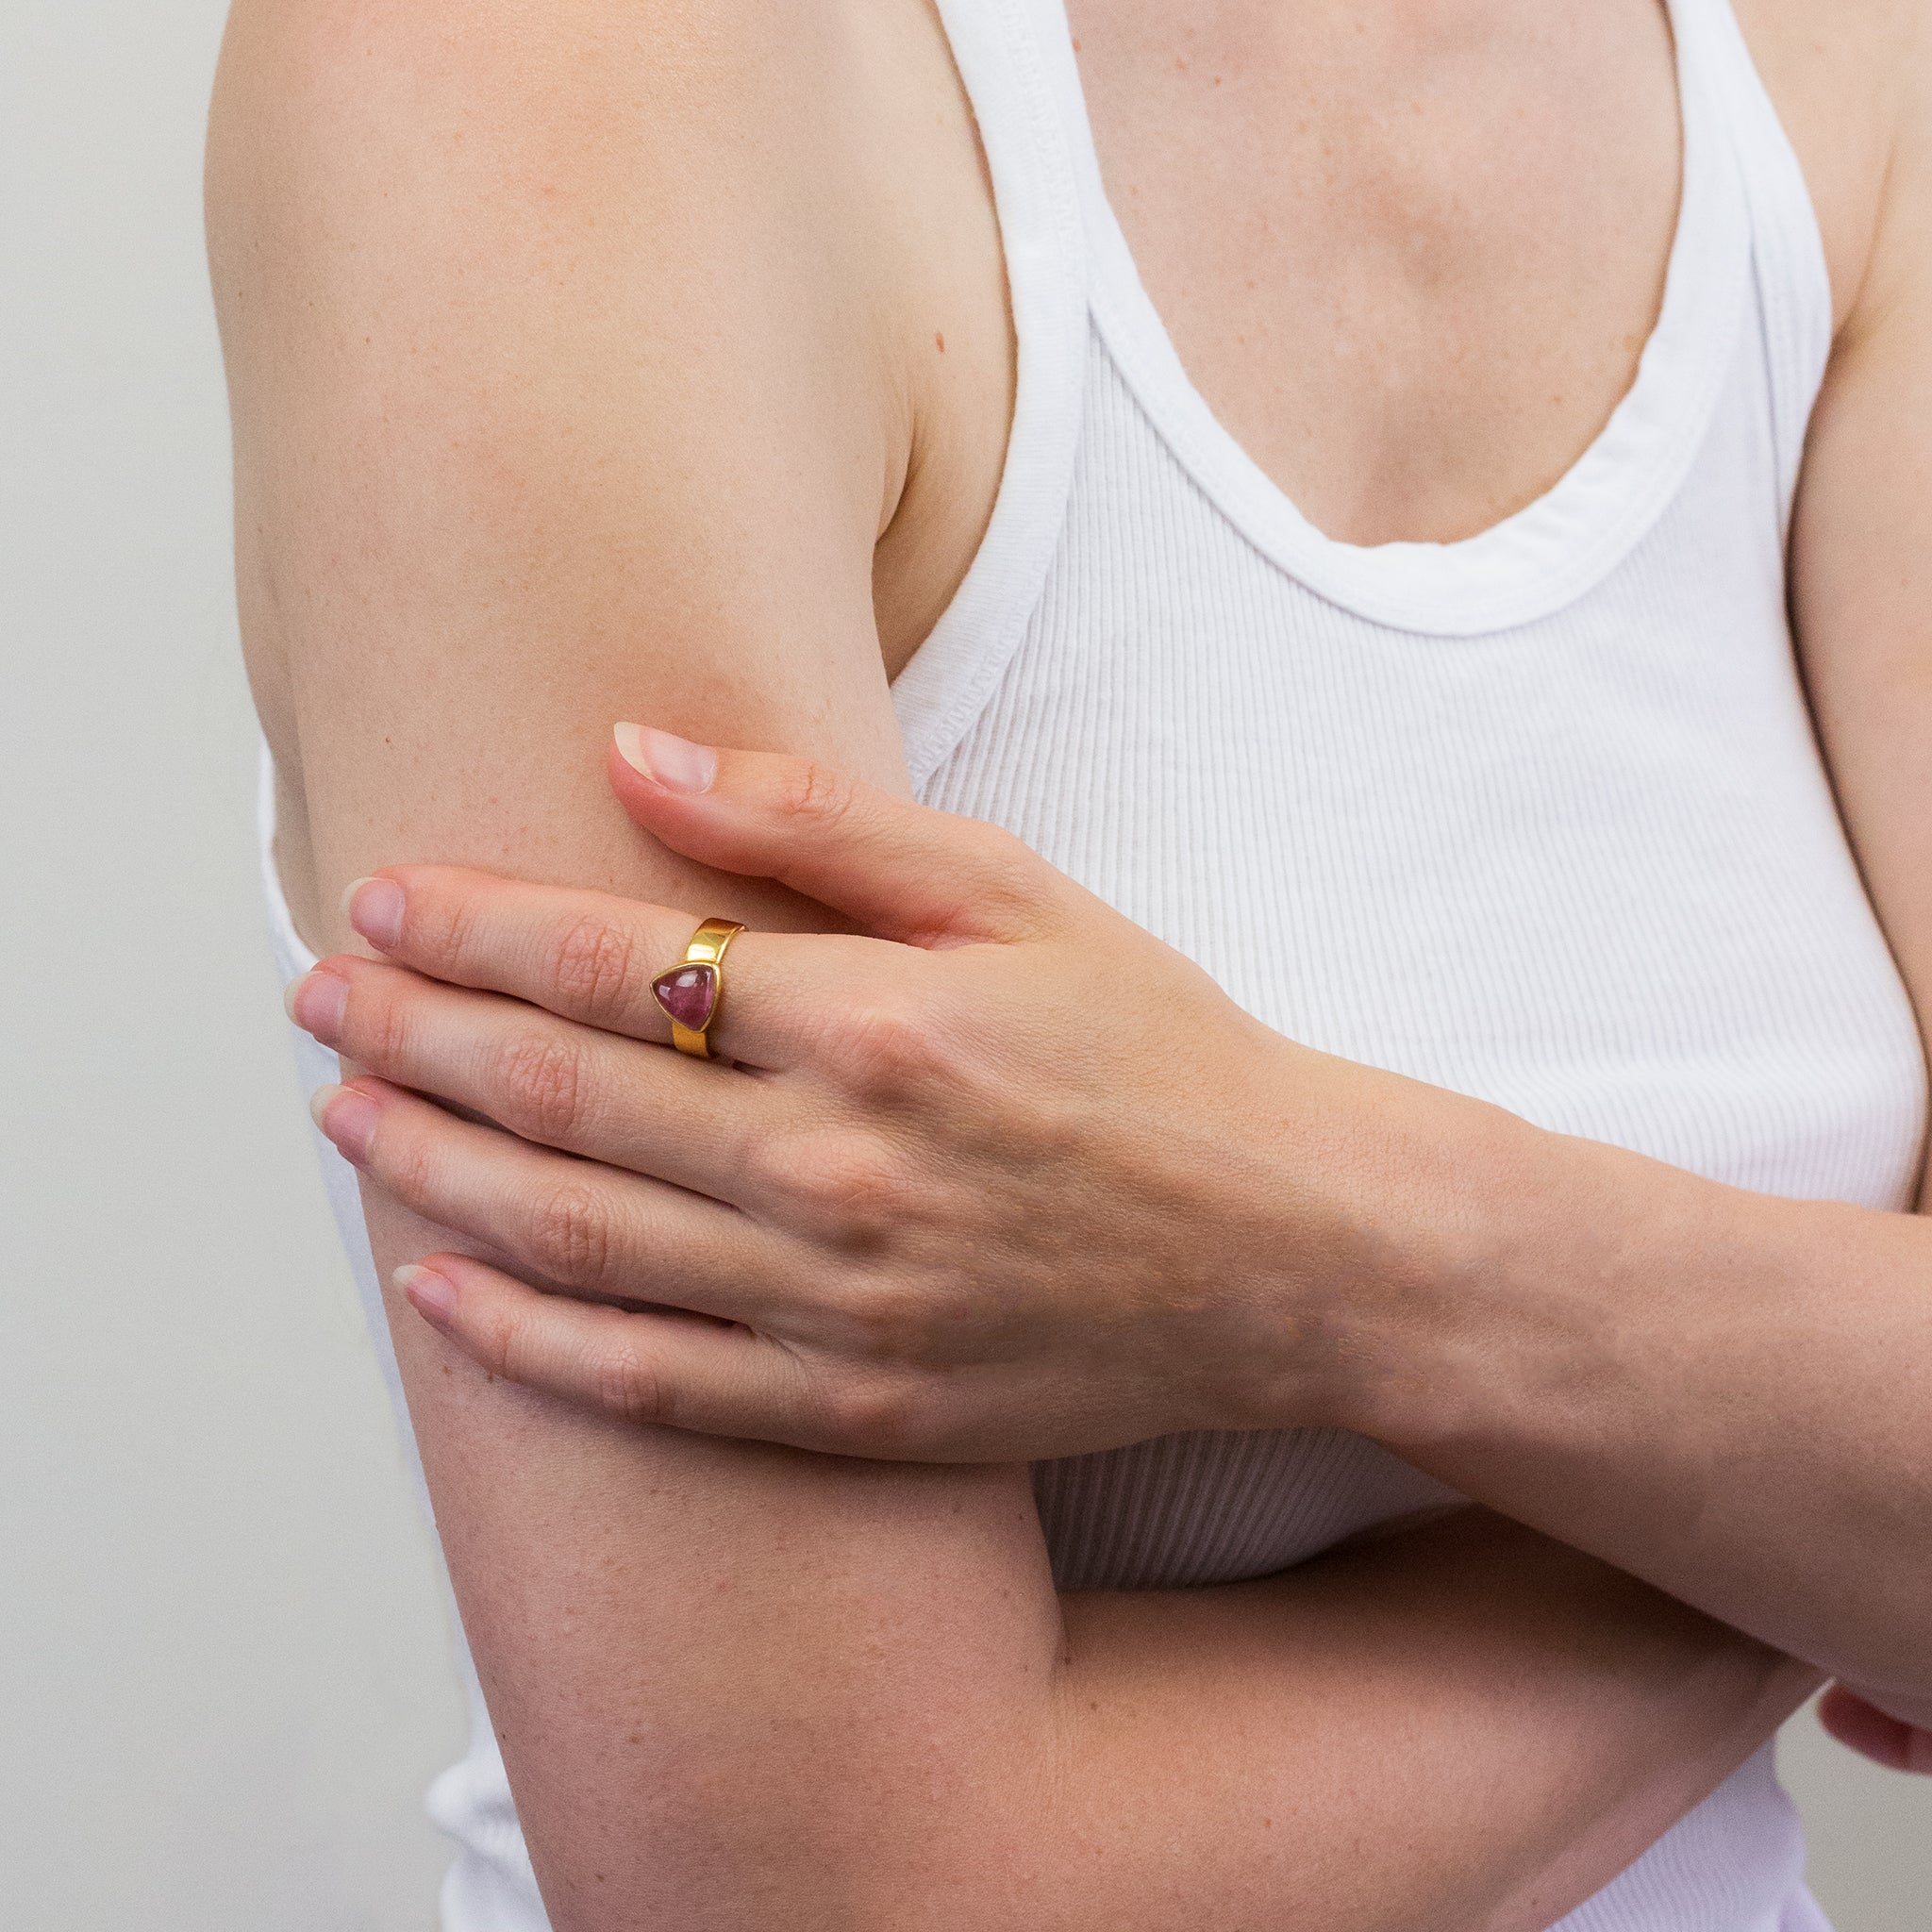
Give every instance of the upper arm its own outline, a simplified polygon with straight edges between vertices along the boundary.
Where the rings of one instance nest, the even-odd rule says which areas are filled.
[[[1816,719],[1850,838],[1924,1028],[1932,1027],[1932,5],[1917,0],[1903,20],[1895,74],[1904,75],[1896,138],[1863,278],[1836,346],[1811,426],[1793,525],[1792,601],[1799,645]]]
[[[231,24],[210,142],[211,245],[236,418],[239,569],[249,647],[308,799],[318,873],[338,881],[389,858],[508,860],[580,883],[640,887],[659,876],[602,791],[602,743],[618,715],[750,743],[806,740],[876,780],[898,774],[898,754],[871,613],[871,553],[903,430],[871,294],[841,252],[856,244],[842,155],[812,101],[832,56],[804,6],[764,12],[765,41],[785,43],[782,79],[735,0],[696,8],[581,0],[549,10],[491,3],[422,10],[353,0],[271,7],[243,0]]]
[[[699,874],[641,838],[605,791],[604,752],[612,720],[628,716],[715,741],[807,751],[879,783],[905,782],[871,608],[872,550],[905,438],[841,147],[820,101],[834,54],[814,6],[606,0],[404,8],[377,0],[241,0],[225,48],[210,142],[210,244],[236,420],[238,574],[252,676],[308,834],[286,853],[300,923],[322,948],[352,943],[334,904],[345,881],[387,862],[440,859],[627,892],[772,924],[808,916],[772,889]],[[958,1781],[1052,1654],[1058,1614],[1024,1471],[892,1468],[606,1424],[485,1378],[397,1304],[396,1343],[450,1567],[555,1919],[586,1928],[650,1907],[687,1923],[691,1897],[759,1896],[810,1843],[873,1829],[876,1781],[920,1762],[927,1857],[942,1819],[980,1801]],[[719,1774],[763,1829],[723,1859],[693,1805]],[[370,1196],[371,1237],[384,1271],[448,1240]],[[844,1774],[828,1782],[799,1754],[831,1748]],[[817,1899],[777,1916],[804,1927],[838,1904]],[[958,1749],[926,1765],[937,1711]]]

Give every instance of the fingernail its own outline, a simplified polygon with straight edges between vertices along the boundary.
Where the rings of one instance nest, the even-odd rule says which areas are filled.
[[[414,1308],[434,1325],[443,1326],[454,1313],[457,1298],[456,1285],[447,1276],[422,1265],[407,1264],[396,1269],[391,1277],[392,1284],[405,1294]]]
[[[400,941],[406,899],[402,888],[392,880],[376,877],[366,877],[353,881],[345,891],[341,903],[344,914],[355,931],[379,949],[393,949]]]
[[[663,789],[678,794],[696,794],[708,791],[716,775],[717,757],[711,749],[658,729],[622,722],[614,726],[614,738],[619,753],[628,764]]]
[[[349,989],[346,981],[338,974],[318,969],[311,971],[289,989],[284,1001],[290,1017],[324,1045],[334,1048],[340,1046]]]
[[[310,1099],[310,1113],[317,1126],[348,1160],[358,1165],[366,1160],[379,1117],[379,1109],[375,1103],[355,1089],[333,1084],[318,1090]]]

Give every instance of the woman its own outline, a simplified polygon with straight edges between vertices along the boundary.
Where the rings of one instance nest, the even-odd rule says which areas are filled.
[[[491,1724],[435,1804],[463,1847],[443,1901],[453,1928],[835,1927],[1812,1928],[1820,1924],[1766,1740],[1824,1674],[1847,1731],[1903,1758],[1932,1699],[1923,1066],[1907,990],[1932,991],[1924,424],[1932,379],[1923,9],[1857,7],[1828,42],[1776,0],[1350,7],[892,0],[399,8],[248,1],[230,25],[211,144],[213,263],[236,411],[241,604],[275,774],[288,928],[298,1021],[357,1077],[320,1095],[321,1124],[359,1171],[373,1264]]]

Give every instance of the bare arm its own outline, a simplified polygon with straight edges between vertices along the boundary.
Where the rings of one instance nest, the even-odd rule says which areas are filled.
[[[1850,1679],[1902,1717],[1932,1724],[1932,1195],[1922,1175],[1917,1215],[1765,1199],[1583,1142],[1519,1135],[1489,1170],[1507,1176],[1493,1219],[1511,1238],[1486,1276],[1498,1299],[1460,1310],[1487,1338],[1516,1337],[1521,1354],[1492,1344],[1435,1441],[1409,1418],[1391,1422],[1387,1438],[1489,1505],[1536,1524]],[[1792,541],[1791,612],[1814,714],[1851,842],[1924,1029],[1932,1022],[1932,9],[1906,0],[1826,23],[1803,6],[1768,7],[1760,49],[1790,99],[1825,117],[1796,127],[1823,195],[1841,320],[1800,477]],[[1883,191],[1853,215],[1826,139],[1873,145]],[[1839,78],[1807,91],[1787,72],[1809,63]],[[1418,1352],[1473,1360],[1445,1330]]]
[[[1922,1031],[1932,1024],[1932,10],[1921,3],[1903,72],[1898,146],[1887,175],[1871,257],[1835,351],[1810,430],[1793,531],[1793,616],[1814,713],[1855,852],[1920,1017]],[[1919,1213],[1932,1209],[1932,1177],[1924,1178]]]
[[[504,6],[393,11],[365,0],[241,8],[225,58],[211,158],[214,264],[236,408],[239,575],[252,673],[294,804],[288,860],[310,938],[347,942],[331,905],[346,879],[400,858],[446,860],[686,902],[777,926],[812,917],[783,893],[702,872],[641,841],[603,792],[599,748],[611,717],[638,711],[713,740],[794,748],[903,788],[872,607],[874,543],[896,505],[911,436],[889,291],[867,278],[894,257],[844,126],[820,108],[841,55],[831,9],[566,4],[539,20]],[[1557,1544],[1479,1517],[1231,1591],[1058,1600],[1022,1469],[915,1469],[615,1425],[483,1376],[399,1305],[393,1331],[450,1567],[552,1913],[559,1927],[1106,1925],[1537,1926],[1599,1886],[1758,1742],[1806,1685],[1769,1653]],[[446,1240],[372,1192],[370,1231],[385,1270]]]
[[[1794,533],[1794,618],[1815,716],[1852,841],[1924,1032],[1932,1024],[1932,13],[1920,5],[1902,68],[1899,152],[1888,173],[1869,269],[1838,346],[1813,424]],[[1875,1752],[1899,1766],[1932,1771],[1932,1688],[1918,1695],[1909,1688],[1888,1705],[1921,1728],[1917,1735],[1884,1734]],[[1840,1735],[1873,1749],[1872,1726],[1840,1708]],[[1921,1257],[1918,1291],[1932,1301],[1932,1241]],[[1932,1171],[1922,1174],[1917,1212],[1932,1215]]]

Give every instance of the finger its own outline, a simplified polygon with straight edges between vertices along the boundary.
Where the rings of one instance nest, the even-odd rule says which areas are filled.
[[[653,979],[680,964],[698,921],[689,913],[608,894],[530,884],[464,868],[400,865],[354,883],[344,896],[350,923],[385,958],[453,985],[504,993],[585,1025],[640,1041],[669,1043],[672,1023],[652,990]],[[820,1037],[828,1006],[862,1005],[867,975],[892,970],[891,947],[858,937],[745,931],[733,938],[720,974],[721,991],[708,1036],[715,1055],[767,1068],[790,1066]]]
[[[405,1206],[432,1222],[475,1239],[528,1274],[574,1292],[612,1300],[659,1302],[732,1321],[772,1320],[776,1314],[770,1284],[782,1273],[781,1237],[725,1206],[657,1181],[531,1146],[501,1129],[464,1121],[377,1079],[359,1076],[346,1086],[323,1088],[311,1103],[317,1124],[347,1159]]]
[[[745,1208],[761,1206],[762,1149],[778,1145],[797,1108],[794,1091],[778,1079],[757,1079],[557,1017],[518,1000],[449,986],[403,968],[340,955],[320,965],[291,990],[290,1012],[320,1040],[370,1074],[482,1116],[525,1140],[671,1183]]]
[[[1819,1720],[1828,1733],[1847,1747],[1891,1769],[1932,1775],[1932,1733],[1890,1716],[1841,1684],[1828,1688],[1819,1706]]]
[[[613,791],[636,821],[672,849],[719,870],[776,880],[811,898],[848,913],[870,933],[913,944],[1023,939],[1045,928],[1071,889],[1066,879],[1012,836],[984,822],[939,811],[846,777],[823,764],[787,755],[700,747],[646,727],[620,724],[608,764]]]
[[[706,1323],[673,1313],[634,1313],[547,1295],[480,1261],[442,1253],[397,1272],[395,1281],[420,1314],[491,1374],[630,1424],[660,1425],[814,1449],[832,1449],[836,1433],[801,1359],[780,1344],[746,1327]]]

